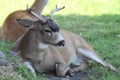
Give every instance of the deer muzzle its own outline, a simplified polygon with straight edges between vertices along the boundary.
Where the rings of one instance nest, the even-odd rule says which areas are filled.
[[[57,36],[56,42],[57,42],[56,46],[64,46],[65,45],[65,41],[62,35],[58,32],[56,32],[56,38]]]
[[[65,42],[66,41],[62,40],[58,42],[57,46],[64,46],[65,44]]]

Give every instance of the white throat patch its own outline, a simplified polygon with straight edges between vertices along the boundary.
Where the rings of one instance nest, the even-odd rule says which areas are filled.
[[[41,49],[45,49],[49,46],[47,44],[43,43],[39,43],[39,48]]]

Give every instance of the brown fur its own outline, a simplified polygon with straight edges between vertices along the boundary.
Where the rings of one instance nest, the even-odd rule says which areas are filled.
[[[78,71],[85,67],[87,65],[84,63],[89,62],[91,62],[93,60],[112,70],[115,71],[117,70],[110,64],[104,61],[95,53],[91,47],[85,40],[78,36],[73,33],[67,31],[61,30],[60,32],[63,37],[63,38],[65,41],[65,46],[62,48],[58,48],[55,46],[53,46],[57,43],[55,43],[57,39],[56,37],[56,40],[50,40],[53,36],[51,33],[51,36],[47,36],[41,33],[43,32],[46,27],[48,31],[49,26],[43,26],[39,24],[37,23],[39,22],[35,22],[35,25],[32,21],[33,25],[33,27],[22,37],[16,42],[14,46],[11,50],[16,51],[14,52],[19,52],[19,54],[24,61],[28,61],[35,70],[39,72],[44,72],[44,71],[56,69],[56,72],[57,76],[65,76],[69,71],[69,73],[71,76],[73,71]],[[41,43],[45,43],[44,44],[49,46],[44,48],[44,49],[39,47],[39,46]],[[70,70],[70,64],[73,64],[79,66]],[[47,37],[49,37],[49,39],[47,39]],[[47,42],[47,43],[45,42],[46,40]],[[23,22],[25,22],[24,20]],[[53,33],[55,33],[54,31]],[[46,38],[44,38],[45,36]],[[48,33],[49,35],[49,32]]]
[[[32,20],[37,19],[35,17],[30,14],[27,10],[18,10],[20,11],[16,11],[12,13],[9,15],[8,16],[4,22],[2,26],[1,33],[1,37],[6,40],[11,41],[15,41],[27,31],[29,30],[26,28],[21,27],[21,25],[16,22],[16,19],[25,19]],[[39,11],[41,13],[43,9],[46,4],[47,3],[42,2],[45,0],[35,0],[35,1],[31,7],[30,9],[31,9],[37,14],[39,14]]]

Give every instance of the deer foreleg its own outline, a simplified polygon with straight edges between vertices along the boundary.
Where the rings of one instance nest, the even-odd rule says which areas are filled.
[[[36,78],[36,73],[34,68],[32,66],[30,62],[26,61],[24,63],[23,61],[24,67],[25,65],[28,69],[28,71],[29,69],[32,74],[33,72],[33,74]]]
[[[78,67],[73,68],[74,71],[77,72],[84,69],[87,65],[87,63],[86,62],[82,62]]]
[[[70,69],[70,67],[63,64],[56,64],[56,72],[57,76],[65,76],[66,74]]]
[[[86,62],[82,62],[81,64],[74,68],[69,70],[69,76],[74,76],[76,72],[77,72],[84,69],[85,67],[86,69],[87,63]]]

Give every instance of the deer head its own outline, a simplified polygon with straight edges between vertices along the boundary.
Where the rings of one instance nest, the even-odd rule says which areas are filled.
[[[30,28],[29,31],[35,31],[36,35],[37,38],[41,40],[39,41],[42,41],[42,43],[51,44],[51,45],[60,46],[64,46],[65,44],[65,42],[62,36],[59,31],[60,31],[60,30],[57,24],[54,22],[53,17],[49,19],[47,19],[41,15],[38,15],[32,11],[31,10],[31,14],[38,18],[38,20],[33,21],[29,20],[17,19],[17,22],[21,24],[23,27]],[[61,8],[57,8],[56,6],[56,11],[54,8],[54,12],[57,11],[61,10]],[[53,12],[52,15],[50,16],[53,16]]]

